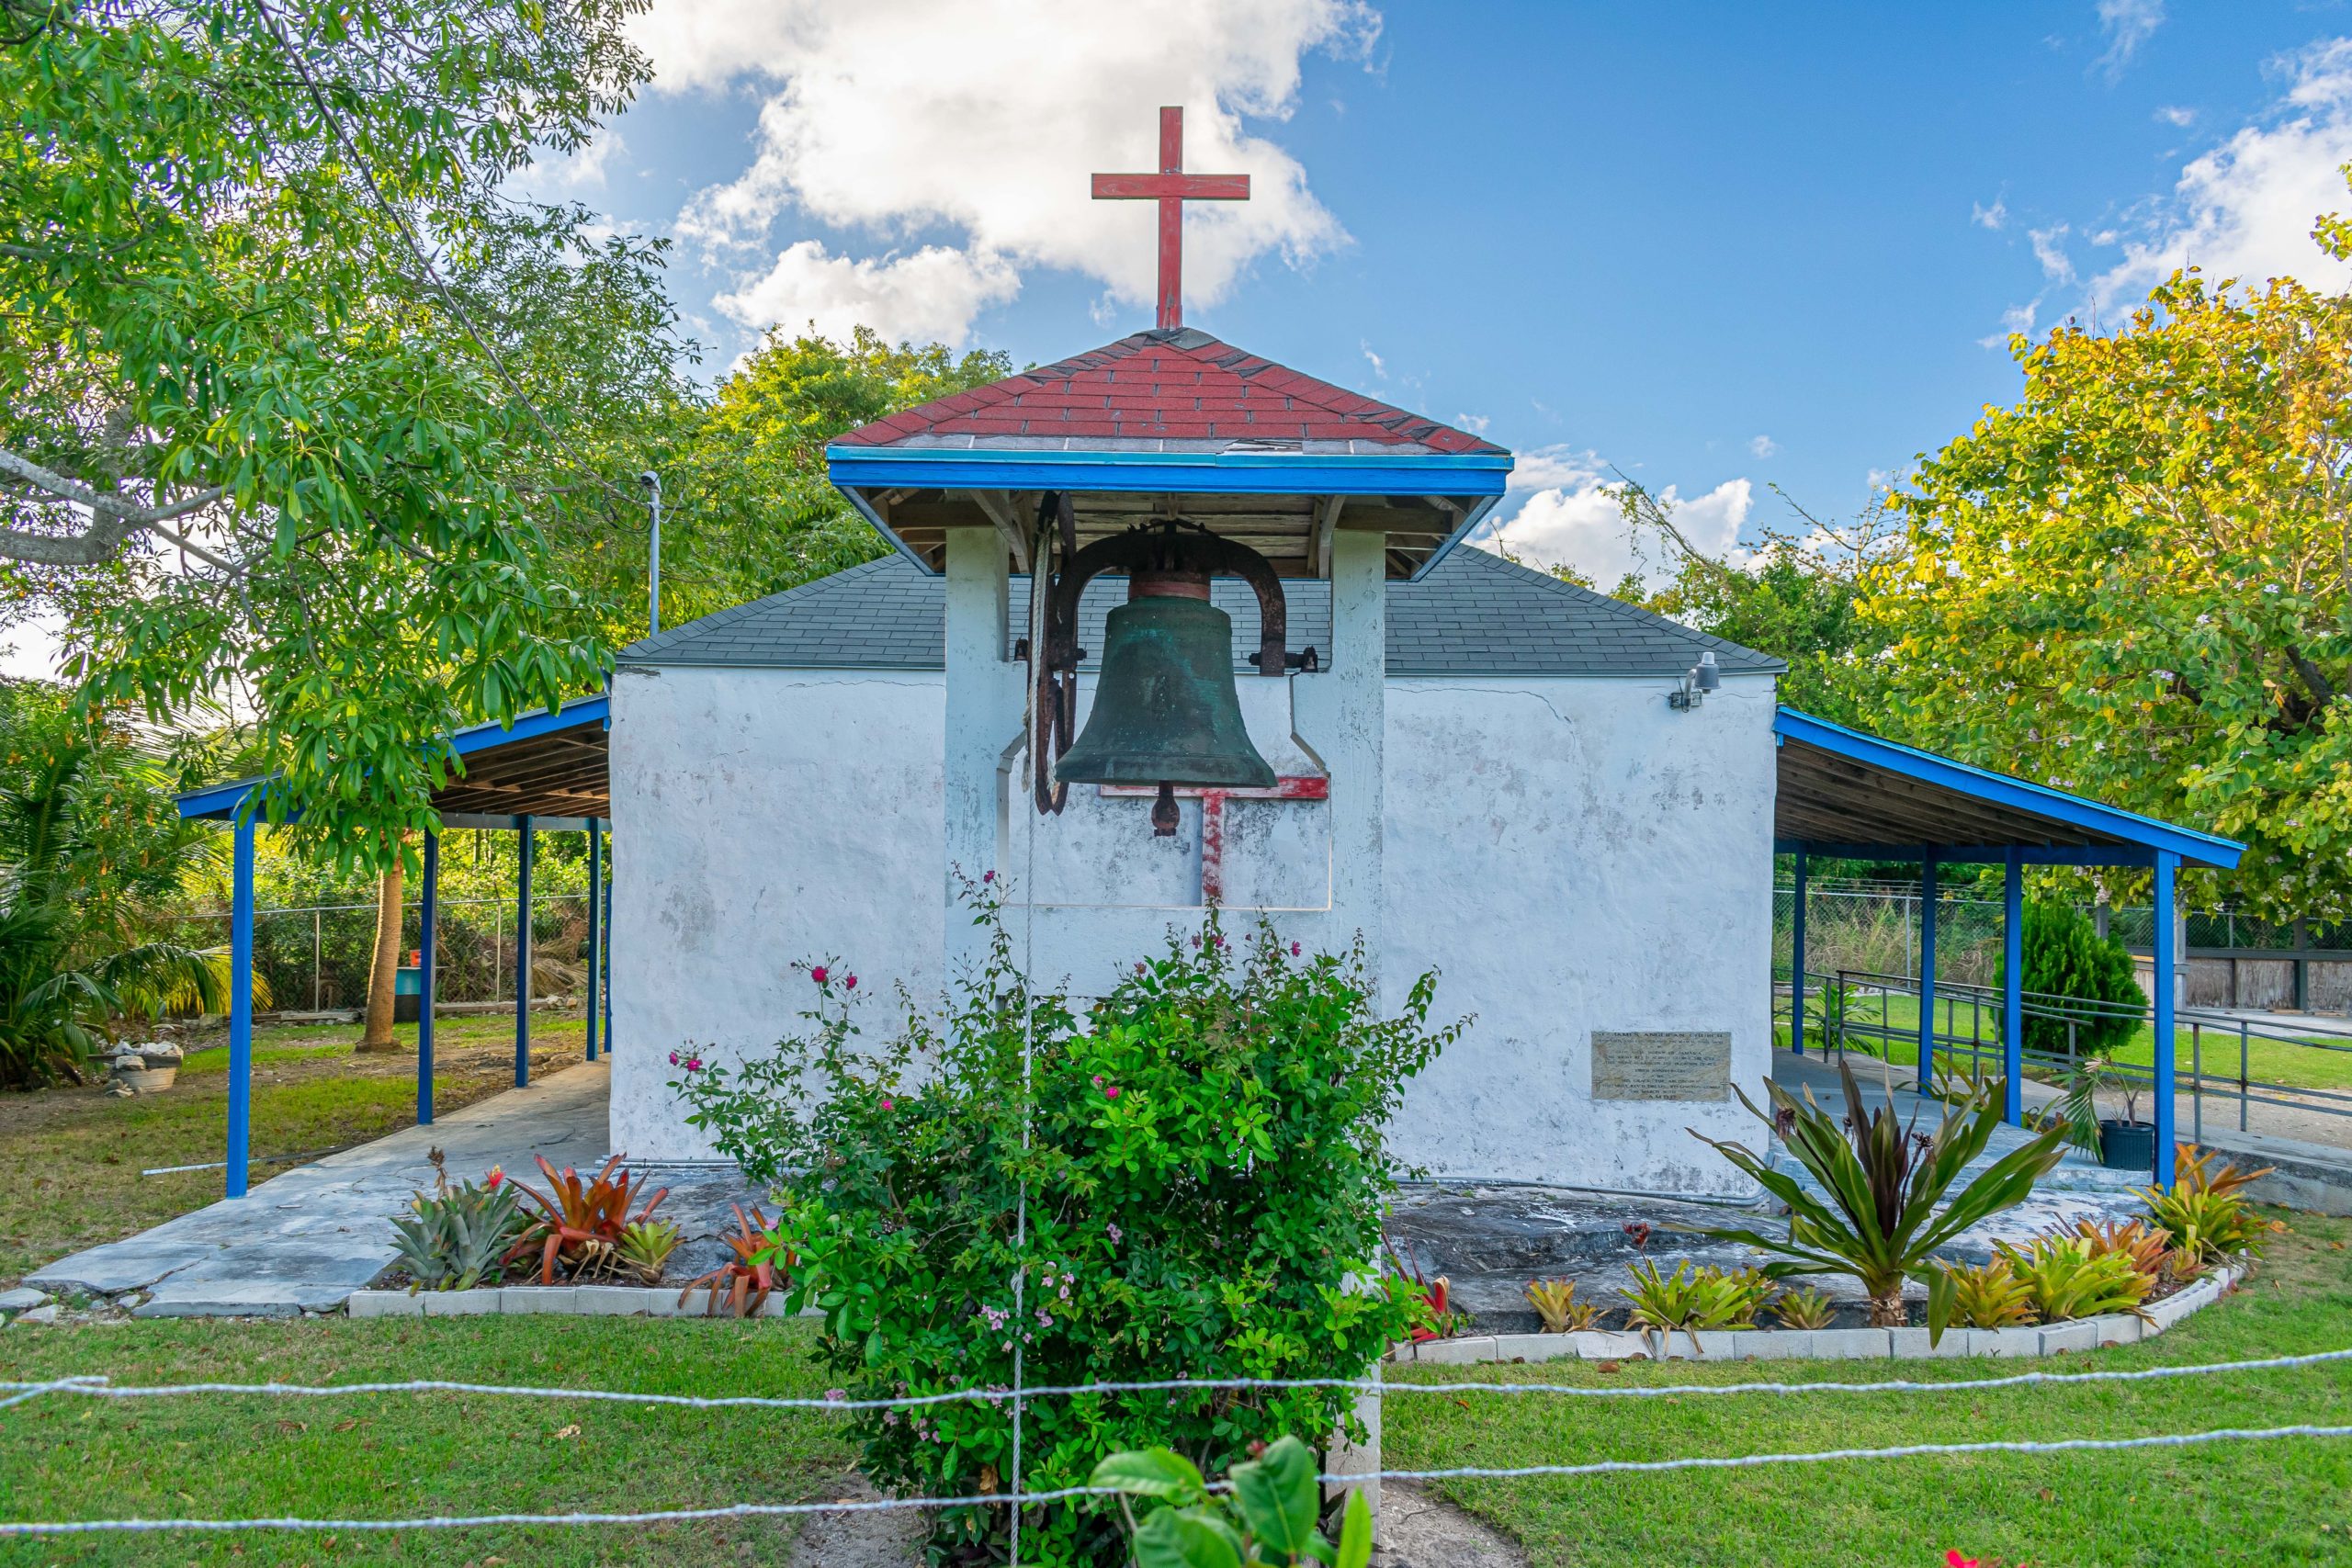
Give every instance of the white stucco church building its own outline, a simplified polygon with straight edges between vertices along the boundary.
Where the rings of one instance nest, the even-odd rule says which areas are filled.
[[[1727,1171],[1683,1131],[1738,1132],[1733,1081],[1757,1093],[1769,1067],[1775,661],[1462,543],[1504,484],[1510,456],[1484,442],[1180,329],[1148,333],[854,432],[831,448],[833,478],[895,545],[892,556],[653,637],[622,654],[611,692],[609,741],[615,895],[612,1145],[650,1161],[707,1155],[670,1092],[666,1046],[691,1043],[716,1058],[772,1044],[808,1003],[793,961],[836,954],[875,996],[936,997],[974,938],[956,903],[959,875],[1001,874],[1039,975],[1088,994],[1218,901],[1238,923],[1265,917],[1307,945],[1337,951],[1363,933],[1388,998],[1436,967],[1440,1013],[1477,1021],[1412,1088],[1396,1134],[1402,1156],[1442,1175],[1673,1191],[1722,1190]],[[1240,580],[1217,579],[1249,739],[1278,776],[1272,788],[1179,791],[1177,831],[1151,833],[1152,789],[1074,784],[1059,815],[1034,809],[1027,743],[1030,516],[1066,493],[1078,545],[1174,516],[1247,543],[1274,567],[1296,669],[1267,678],[1248,661],[1261,644],[1259,601]],[[1080,600],[1076,724],[1086,724],[1117,577],[1096,577]],[[1704,1098],[1666,1099],[1641,1059],[1662,1048]],[[1720,682],[1693,705],[1670,702],[1707,659]]]

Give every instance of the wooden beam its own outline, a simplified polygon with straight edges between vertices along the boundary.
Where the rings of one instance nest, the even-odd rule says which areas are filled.
[[[1031,570],[1029,540],[1025,537],[1007,491],[974,491],[969,492],[975,503],[995,527],[1008,547],[1016,570],[1024,574]]]
[[[1309,554],[1312,574],[1317,577],[1328,577],[1330,570],[1333,536],[1346,499],[1345,495],[1334,494],[1323,498],[1316,512],[1313,543]]]

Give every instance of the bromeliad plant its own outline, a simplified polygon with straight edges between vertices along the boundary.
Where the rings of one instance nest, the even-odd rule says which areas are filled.
[[[1317,956],[1264,931],[1247,942],[1227,938],[1215,920],[1130,964],[1082,1016],[1066,993],[1035,987],[1015,964],[994,880],[973,890],[987,957],[957,978],[943,1018],[914,1006],[888,1044],[861,1039],[849,975],[831,962],[803,971],[815,1000],[808,1034],[740,1064],[716,1059],[678,1081],[693,1122],[756,1181],[784,1185],[775,1255],[794,1257],[791,1302],[822,1310],[820,1354],[852,1397],[893,1397],[1012,1383],[1016,1353],[1027,1384],[1143,1382],[1182,1370],[1200,1380],[1360,1378],[1409,1328],[1409,1293],[1382,1265],[1381,1215],[1395,1181],[1385,1134],[1408,1080],[1455,1032],[1430,1025],[1434,976],[1409,987],[1400,1014],[1383,1018],[1361,953]],[[1351,1422],[1350,1390],[1306,1388],[1106,1394],[1027,1405],[1020,1482],[1029,1491],[1080,1485],[1102,1452],[1167,1446],[1214,1475],[1285,1433],[1326,1435]],[[1009,1412],[999,1403],[849,1414],[865,1474],[883,1489],[929,1496],[977,1495],[1012,1472]],[[1115,1561],[1124,1550],[1115,1505],[1075,1499],[1023,1511],[1022,1561],[1052,1568]],[[991,1560],[1005,1550],[1007,1510],[976,1506],[935,1513],[931,1551],[944,1560]]]
[[[511,1261],[539,1253],[541,1284],[554,1284],[559,1260],[567,1263],[576,1278],[614,1272],[621,1264],[620,1241],[629,1225],[644,1224],[667,1193],[666,1187],[655,1190],[632,1215],[629,1205],[643,1188],[644,1179],[620,1168],[623,1156],[615,1154],[594,1178],[583,1180],[571,1167],[559,1172],[544,1156],[535,1156],[549,1188],[545,1195],[516,1179],[513,1184],[540,1210],[508,1254]]]
[[[396,1255],[412,1279],[411,1292],[470,1290],[485,1279],[496,1280],[503,1260],[530,1222],[518,1207],[514,1187],[494,1168],[484,1183],[466,1182],[453,1189],[447,1180],[442,1150],[435,1146],[428,1156],[436,1174],[435,1194],[415,1193],[409,1214],[393,1219]]]
[[[639,1219],[626,1225],[616,1244],[618,1265],[649,1284],[659,1281],[670,1257],[674,1253],[683,1239],[680,1228],[672,1223]]]
[[[1996,1250],[2014,1274],[2038,1322],[2055,1323],[2111,1314],[2142,1314],[2151,1281],[2134,1267],[2131,1255],[2122,1251],[2100,1251],[2092,1241],[2073,1235],[2040,1237],[2025,1248],[1997,1242]]]
[[[1936,1249],[1991,1215],[2016,1205],[2063,1156],[2063,1134],[2048,1131],[2004,1156],[1952,1194],[1962,1169],[1984,1151],[2002,1120],[2001,1103],[1988,1093],[1945,1109],[1934,1134],[1921,1135],[1886,1106],[1867,1107],[1849,1064],[1840,1059],[1839,1069],[1846,1108],[1843,1122],[1815,1103],[1809,1092],[1801,1100],[1778,1084],[1767,1085],[1787,1145],[1828,1195],[1826,1202],[1736,1142],[1700,1137],[1789,1207],[1791,1219],[1785,1238],[1743,1228],[1702,1229],[1699,1234],[1758,1247],[1780,1257],[1763,1270],[1770,1278],[1836,1272],[1859,1278],[1869,1296],[1871,1326],[1900,1326],[1905,1321],[1903,1292],[1906,1280],[1926,1285],[1931,1344],[1951,1320],[1954,1288],[1948,1269],[1933,1257]],[[1770,1128],[1775,1122],[1741,1090],[1740,1100]]]
[[[2176,1256],[2187,1266],[2201,1267],[2227,1257],[2258,1256],[2271,1235],[2285,1229],[2283,1223],[2264,1219],[2251,1212],[2243,1190],[2253,1181],[2271,1173],[2273,1167],[2245,1172],[2224,1162],[2216,1168],[2217,1152],[2179,1145],[2173,1187],[2137,1190],[2149,1210],[2154,1225],[2167,1235]]]
[[[1829,1327],[1835,1317],[1835,1303],[1824,1292],[1811,1287],[1783,1292],[1770,1304],[1775,1317],[1784,1327],[1799,1330],[1818,1330]]]
[[[740,1204],[730,1204],[738,1223],[738,1233],[723,1238],[732,1256],[717,1269],[685,1284],[677,1300],[681,1307],[696,1288],[707,1290],[705,1315],[717,1315],[722,1298],[734,1316],[741,1318],[756,1314],[771,1293],[788,1278],[791,1257],[779,1242],[773,1226],[756,1204],[748,1217]]]
[[[1315,1452],[1293,1436],[1262,1446],[1260,1457],[1232,1466],[1224,1490],[1212,1493],[1192,1461],[1165,1448],[1109,1455],[1095,1467],[1088,1484],[1118,1489],[1131,1536],[1132,1562],[1141,1568],[1301,1568],[1310,1563],[1334,1568],[1367,1568],[1373,1545],[1373,1519],[1362,1490],[1351,1490],[1336,1544],[1323,1536],[1317,1527],[1322,1506]],[[1161,1504],[1136,1523],[1127,1497],[1151,1498]]]
[[[1599,1317],[1600,1308],[1594,1303],[1575,1301],[1577,1283],[1572,1280],[1530,1280],[1524,1288],[1525,1296],[1539,1316],[1544,1333],[1564,1333],[1589,1329]]]
[[[1996,1258],[1984,1265],[1955,1266],[1949,1270],[1954,1286],[1953,1322],[1970,1328],[1989,1330],[2029,1325],[2036,1321],[2030,1288],[2019,1280],[2007,1258]]]
[[[1687,1258],[1669,1275],[1662,1273],[1657,1262],[1638,1262],[1630,1270],[1633,1284],[1623,1292],[1630,1305],[1629,1323],[1634,1327],[1661,1331],[1670,1346],[1671,1332],[1678,1329],[1692,1335],[1700,1331],[1751,1327],[1771,1288],[1762,1271],[1747,1269],[1728,1272],[1713,1267],[1697,1268]]]

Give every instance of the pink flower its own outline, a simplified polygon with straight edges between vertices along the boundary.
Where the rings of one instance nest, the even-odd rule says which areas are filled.
[[[1109,1239],[1114,1246],[1120,1243],[1123,1234],[1121,1228],[1114,1223],[1106,1224],[1106,1234]]]
[[[1114,1085],[1107,1087],[1104,1090],[1107,1099],[1111,1100],[1117,1100],[1122,1091],[1118,1086]]]
[[[812,981],[821,986],[827,982],[828,976],[827,967],[823,965],[816,965],[809,971]]]
[[[1098,1088],[1102,1086],[1104,1081],[1101,1075],[1094,1075],[1091,1078],[1091,1082]]]
[[[1964,1557],[1957,1549],[1949,1549],[1946,1559],[1947,1568],[1979,1568],[1980,1559]]]
[[[890,1111],[895,1109],[894,1102],[891,1099],[886,1098],[881,1100],[881,1109],[886,1111]]]
[[[1194,934],[1191,939],[1192,945],[1198,950],[1202,945],[1202,939],[1200,935]]]
[[[680,1064],[680,1053],[675,1050],[669,1052],[668,1061],[673,1067]]]
[[[1300,956],[1302,953],[1302,945],[1298,941],[1293,941],[1290,945],[1290,954],[1295,957]]]
[[[1134,967],[1136,974],[1141,975],[1148,972],[1148,964],[1142,961],[1137,961]]]
[[[1219,949],[1223,949],[1227,944],[1227,940],[1222,934],[1218,934],[1214,937],[1214,945]]]
[[[845,988],[854,990],[857,984],[857,977],[853,974],[845,977]]]
[[[847,1400],[848,1394],[846,1389],[837,1388],[826,1390],[824,1397],[829,1403],[840,1403]]]
[[[984,885],[992,883],[996,879],[997,872],[991,868],[984,873],[982,880]]]
[[[701,1058],[697,1056],[690,1056],[684,1065],[684,1069],[689,1073],[700,1070],[704,1064]]]

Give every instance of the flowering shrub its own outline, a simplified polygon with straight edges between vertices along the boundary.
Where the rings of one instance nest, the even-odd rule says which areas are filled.
[[[1435,976],[1419,979],[1399,1019],[1378,1020],[1361,955],[1303,955],[1268,933],[1244,945],[1216,930],[1135,965],[1082,1018],[1064,994],[1033,988],[1013,963],[995,881],[971,889],[977,919],[991,931],[989,960],[957,989],[944,1026],[911,1012],[890,1045],[865,1051],[839,964],[810,967],[812,1031],[735,1069],[713,1063],[677,1080],[695,1124],[754,1179],[779,1185],[778,1248],[795,1254],[794,1295],[824,1310],[820,1355],[854,1399],[1012,1385],[1017,1356],[1026,1385],[1180,1378],[1357,1378],[1411,1322],[1407,1294],[1376,1266],[1383,1201],[1394,1183],[1383,1135],[1407,1082],[1460,1030],[1428,1026]],[[1104,1453],[1165,1446],[1215,1472],[1248,1460],[1251,1442],[1334,1431],[1353,1405],[1346,1390],[1115,1393],[1027,1402],[1020,1483],[1027,1490],[1081,1485]],[[885,1488],[936,1496],[1009,1489],[1013,1480],[1009,1405],[977,1402],[853,1415],[867,1474]],[[1023,1561],[1052,1564],[1122,1561],[1114,1508],[1080,1499],[1023,1515]],[[947,1510],[934,1524],[934,1560],[997,1561],[1010,1523],[1001,1508]]]

